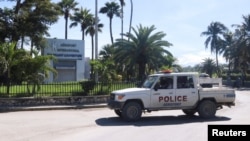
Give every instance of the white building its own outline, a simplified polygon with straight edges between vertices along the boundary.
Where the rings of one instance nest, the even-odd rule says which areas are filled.
[[[42,52],[43,55],[51,55],[55,56],[56,60],[57,61],[50,61],[52,67],[56,69],[58,73],[57,76],[53,76],[53,73],[50,73],[50,75],[47,81],[48,82],[54,82],[75,81],[79,81],[85,79],[84,75],[86,75],[85,72],[85,55],[84,48],[85,48],[83,40],[74,40],[54,39],[47,39],[47,46]]]

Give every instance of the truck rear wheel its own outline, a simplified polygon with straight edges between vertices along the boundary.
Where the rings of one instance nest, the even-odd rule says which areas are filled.
[[[200,116],[200,117],[205,118],[210,118],[215,117],[216,110],[216,106],[214,102],[209,100],[204,100],[206,101],[202,101],[199,106],[198,108],[198,112]]]
[[[184,109],[182,110],[186,115],[190,116],[193,116],[197,111],[192,109]]]
[[[136,102],[128,102],[124,107],[121,113],[124,120],[129,121],[135,121],[140,119],[142,114],[142,108],[140,104]]]

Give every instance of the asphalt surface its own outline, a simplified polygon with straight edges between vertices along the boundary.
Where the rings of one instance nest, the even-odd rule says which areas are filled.
[[[99,104],[92,104],[76,105],[60,105],[44,106],[26,106],[10,107],[0,107],[0,112],[13,111],[31,111],[48,110],[59,110],[72,109],[76,109],[93,108],[100,108],[107,107],[107,104],[106,103],[103,103]]]
[[[117,116],[114,111],[107,108],[82,108],[87,107],[86,105],[79,107],[83,109],[69,109],[61,110],[65,107],[57,106],[49,106],[49,110],[41,110],[33,109],[33,111],[0,112],[0,141],[100,141],[142,141],[164,141],[168,140],[175,141],[208,141],[208,125],[250,125],[250,104],[250,90],[236,90],[236,105],[230,108],[226,106],[216,112],[216,117],[211,119],[204,119],[199,117],[198,112],[193,116],[187,116],[180,110],[170,110],[154,111],[150,113],[143,113],[142,118],[136,122],[127,122]],[[234,137],[228,137],[235,139],[233,140],[246,141]],[[219,140],[225,140],[229,138],[224,138],[219,137]],[[68,108],[76,108],[79,106],[74,106],[70,107],[66,106]],[[50,110],[53,108],[59,108],[60,110]],[[234,130],[234,126],[230,126]],[[245,130],[241,128],[240,131]],[[101,104],[97,106],[103,106]],[[93,106],[89,105],[87,106],[91,107]],[[33,108],[31,106],[29,110]]]

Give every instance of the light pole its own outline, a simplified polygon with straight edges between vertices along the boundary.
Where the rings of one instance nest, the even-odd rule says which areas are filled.
[[[98,57],[98,0],[95,0],[95,58],[97,61]],[[98,72],[95,72],[95,82],[99,81],[98,80]]]

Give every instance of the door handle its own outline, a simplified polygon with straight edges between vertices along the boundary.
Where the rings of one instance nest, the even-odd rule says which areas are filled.
[[[195,94],[197,92],[192,92],[192,94]]]
[[[160,93],[155,93],[152,95],[160,95]]]
[[[173,92],[168,93],[171,94],[173,94]]]

